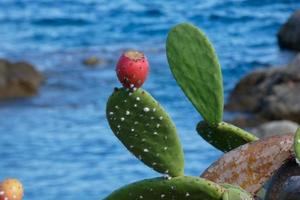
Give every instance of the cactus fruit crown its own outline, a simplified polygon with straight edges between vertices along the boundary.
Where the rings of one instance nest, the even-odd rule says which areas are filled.
[[[130,50],[124,53],[124,55],[128,58],[132,60],[137,61],[143,58],[144,58],[144,54],[141,52],[133,50]]]
[[[184,176],[184,155],[175,125],[170,117],[159,103],[147,92],[141,88],[148,74],[148,61],[143,53],[136,51],[127,51],[122,55],[117,64],[116,73],[124,88],[116,89],[108,99],[106,110],[106,114],[110,127],[115,135],[129,151],[147,166],[167,176],[139,181],[120,188],[104,199],[109,200],[135,200],[139,199],[148,200],[160,199],[173,200],[191,199],[196,200],[251,200],[255,199],[249,193],[240,187],[238,182],[218,184],[204,178]],[[202,138],[221,151],[226,152],[253,141],[259,140],[254,135],[230,124],[222,121],[223,115],[223,87],[221,69],[218,59],[212,44],[202,31],[189,23],[183,23],[176,26],[169,32],[166,44],[167,58],[172,73],[178,84],[204,120],[197,125],[197,131]],[[295,143],[295,154],[300,158],[300,143]],[[300,129],[295,137],[300,141]]]

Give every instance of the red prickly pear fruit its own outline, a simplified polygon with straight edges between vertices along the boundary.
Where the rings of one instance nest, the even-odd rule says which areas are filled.
[[[23,187],[20,181],[16,179],[7,179],[0,183],[0,200],[22,200],[23,196]]]
[[[144,53],[138,51],[130,50],[123,53],[118,62],[116,68],[116,72],[119,80],[125,88],[137,88],[141,87],[143,83],[144,83],[147,77],[149,69],[149,64],[147,59]]]

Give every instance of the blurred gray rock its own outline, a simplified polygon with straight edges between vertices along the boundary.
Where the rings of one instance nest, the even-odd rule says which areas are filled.
[[[7,60],[3,59],[0,59],[0,99],[10,98],[25,97],[36,95],[44,79],[41,73],[38,72],[34,67],[34,66],[28,63],[24,62],[11,63]]]
[[[242,79],[236,86],[230,96],[228,104],[226,105],[226,109],[230,111],[243,111],[255,113],[268,120],[280,120],[284,119],[293,121],[300,122],[300,53],[290,64],[285,66],[258,70],[251,73]]]
[[[299,200],[300,198],[300,176],[293,176],[289,178],[288,179],[285,183],[279,196],[279,200]]]
[[[278,42],[280,47],[283,48],[299,51],[300,51],[300,10],[297,11],[292,14],[292,15],[284,25],[282,26],[277,34]]]
[[[295,133],[297,129],[299,126],[297,123],[285,120],[281,120],[283,121],[275,121],[264,123],[256,127],[251,129],[250,132],[251,132],[260,138],[264,138],[270,136],[277,135],[281,135],[286,134]]]
[[[299,200],[299,196],[296,198],[300,191],[300,178],[299,180],[300,172],[300,168],[293,158],[291,158],[291,159],[285,162],[274,174],[270,180],[267,189],[266,193],[265,200]]]
[[[103,61],[99,58],[95,56],[90,56],[92,57],[89,57],[84,60],[83,59],[83,64],[89,67],[94,67],[103,63]]]

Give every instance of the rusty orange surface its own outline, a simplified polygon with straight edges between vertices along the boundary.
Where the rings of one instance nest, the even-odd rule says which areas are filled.
[[[261,187],[273,174],[278,169],[279,169],[284,162],[292,157],[293,137],[292,133],[287,135],[274,136],[243,145],[225,154],[208,168],[201,176],[202,177],[218,183],[229,183],[234,185],[238,185],[254,195]]]

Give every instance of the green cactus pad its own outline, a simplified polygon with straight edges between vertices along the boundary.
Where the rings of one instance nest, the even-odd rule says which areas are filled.
[[[160,178],[149,179],[141,181],[128,185],[117,190],[103,200],[141,200],[139,199],[148,200],[156,200],[160,199],[171,200],[182,200],[186,199],[193,200],[222,200],[222,196],[225,190],[220,186],[212,182],[202,178],[194,177],[178,177],[170,179]]]
[[[126,89],[122,88],[114,91],[108,100],[106,113],[109,124],[112,130],[117,137],[125,146],[132,153],[144,163],[158,172],[167,174],[173,177],[183,175],[184,167],[184,160],[183,151],[176,130],[176,128],[170,117],[153,97],[141,88],[133,92]]]
[[[213,46],[203,32],[193,25],[187,23],[183,23],[174,27],[169,33],[166,46],[168,62],[174,77],[181,88],[192,103],[205,120],[206,121],[211,124],[215,124],[222,121],[223,113],[223,90],[221,68],[214,50]]]
[[[203,138],[212,145],[218,149],[224,152],[227,152],[240,146],[249,142],[255,141],[259,139],[258,138],[250,133],[233,125],[223,122],[220,123],[215,126],[212,126],[207,123],[203,121],[202,121],[198,123],[197,127],[197,131],[202,138]]]
[[[244,190],[238,186],[236,186],[228,184],[222,184],[223,187],[227,189],[227,190],[223,195],[223,200],[254,200],[254,199],[251,194]]]
[[[299,163],[300,159],[300,128],[298,128],[295,135],[294,140],[294,149],[296,158]]]

